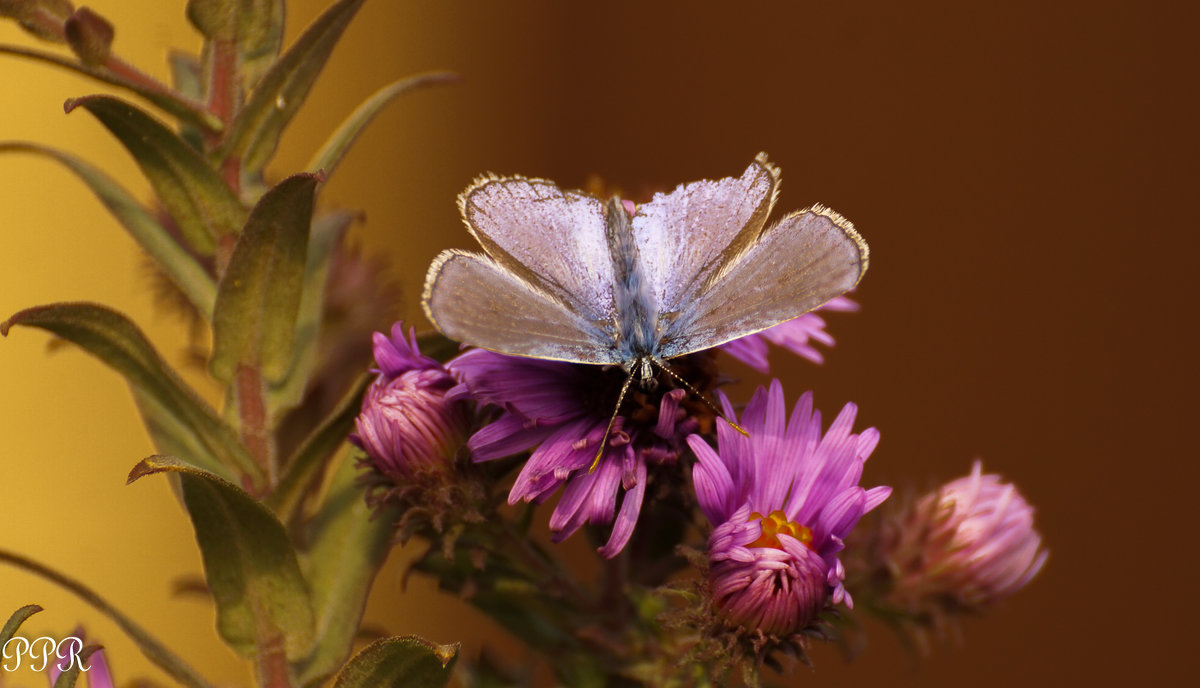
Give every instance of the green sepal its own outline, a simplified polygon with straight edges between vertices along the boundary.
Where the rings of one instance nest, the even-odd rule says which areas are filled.
[[[289,369],[280,381],[268,387],[269,403],[277,412],[292,408],[302,400],[315,365],[325,303],[326,287],[332,259],[350,225],[361,214],[344,211],[333,211],[314,218],[311,227],[303,284],[295,327],[295,336]]]
[[[40,328],[74,343],[103,361],[123,376],[137,392],[134,398],[154,402],[153,414],[145,418],[148,425],[161,422],[190,431],[207,451],[203,453],[186,457],[198,466],[231,479],[238,474],[248,476],[252,483],[261,484],[261,470],[241,445],[234,430],[222,421],[213,409],[179,378],[178,374],[166,363],[139,329],[123,314],[101,305],[80,302],[54,304],[27,309],[15,314],[0,325],[0,335],[6,336],[13,324]]]
[[[31,604],[20,608],[12,614],[0,630],[0,648],[4,648],[10,639],[14,637],[22,624],[30,617],[39,612],[44,611],[40,605]]]
[[[339,673],[333,688],[441,688],[448,682],[458,655],[459,644],[438,645],[414,636],[384,638],[376,641],[357,654]]]
[[[213,350],[210,366],[213,375],[223,381],[230,381],[240,364],[261,365],[262,377],[270,383],[282,379],[289,369],[306,269],[308,246],[315,192],[321,178],[301,173],[288,178],[266,193],[252,211],[235,247],[227,269],[219,284],[213,318]]]
[[[189,513],[201,551],[207,583],[216,602],[218,631],[229,645],[244,656],[255,656],[265,645],[281,640],[287,657],[292,660],[307,656],[314,642],[314,615],[307,585],[301,573],[297,556],[284,527],[266,507],[237,486],[217,476],[166,456],[153,456],[142,461],[130,472],[128,483],[147,475],[167,471],[178,473],[185,505]]]
[[[145,112],[128,103],[112,97],[97,95],[67,101],[65,108],[68,113],[77,107],[83,107],[97,117],[120,141],[132,155],[192,249],[205,256],[214,253],[217,240],[222,236],[235,233],[243,223],[246,214],[240,202],[218,173],[189,144]]]
[[[66,670],[61,672],[54,683],[53,688],[74,688],[81,672],[81,667],[86,665],[89,658],[96,652],[103,648],[99,645],[90,645],[82,647],[79,652],[74,655],[74,660]],[[89,679],[89,687],[92,682]]]
[[[411,90],[426,86],[453,83],[459,80],[458,75],[448,72],[428,72],[399,80],[379,90],[362,103],[333,133],[326,141],[305,168],[313,172],[321,171],[328,177],[364,129],[386,105],[398,96]]]
[[[344,31],[364,0],[339,0],[317,19],[275,63],[263,77],[229,128],[224,142],[216,154],[221,161],[232,157],[240,160],[243,176],[254,177],[259,173],[274,153],[283,130],[299,109]]]
[[[5,44],[0,46],[0,53],[30,59],[59,67],[110,85],[125,89],[138,95],[165,112],[206,131],[220,132],[223,128],[220,120],[205,109],[199,102],[183,97],[156,83],[151,86],[138,82],[131,81],[107,70],[91,66],[40,50]]]
[[[316,619],[316,644],[311,655],[298,665],[297,673],[302,685],[316,686],[332,675],[350,654],[355,635],[358,630],[372,582],[391,548],[394,524],[400,515],[399,508],[387,506],[374,511],[365,500],[365,488],[357,480],[359,470],[354,455],[345,458],[335,474],[324,502],[312,522],[308,548],[302,560],[307,579],[310,583]]]
[[[37,144],[21,142],[2,142],[0,152],[23,152],[43,156],[58,162],[77,175],[142,248],[157,262],[172,281],[205,318],[210,318],[216,295],[216,283],[204,268],[136,198],[101,170],[65,152]]]

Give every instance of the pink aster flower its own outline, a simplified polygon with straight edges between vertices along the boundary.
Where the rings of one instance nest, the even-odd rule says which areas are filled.
[[[494,405],[503,410],[498,418],[473,435],[467,443],[475,461],[489,461],[533,449],[508,496],[510,505],[521,501],[541,503],[562,487],[563,493],[551,517],[550,526],[556,541],[562,541],[586,523],[613,526],[608,540],[598,551],[606,557],[613,557],[627,545],[639,516],[652,466],[675,463],[685,450],[685,437],[701,428],[695,401],[687,399],[685,390],[647,392],[631,388],[594,471],[590,470],[626,374],[619,369],[508,356],[478,349],[461,354],[447,365],[464,385],[451,396],[468,395],[482,405]],[[682,359],[678,366],[691,365]],[[698,379],[688,373],[684,379]]]
[[[420,353],[414,333],[411,329],[406,340],[401,323],[395,323],[390,338],[380,333],[374,333],[374,350],[379,376],[367,390],[351,441],[366,452],[374,469],[394,483],[403,485],[419,478],[449,472],[454,457],[465,441],[469,422],[468,408],[464,402],[445,398],[446,394],[457,383],[439,362]]]
[[[762,374],[769,373],[768,357],[768,343],[782,347],[817,364],[824,362],[823,354],[813,345],[817,343],[827,346],[833,345],[834,339],[825,329],[825,322],[818,312],[856,312],[859,307],[857,303],[845,296],[838,296],[816,310],[761,332],[743,337],[724,344],[720,348]]]
[[[1011,483],[1005,483],[997,474],[982,474],[981,462],[976,461],[970,474],[947,483],[933,493],[925,495],[897,519],[888,522],[882,544],[884,561],[892,578],[891,602],[914,612],[930,611],[930,607],[949,603],[956,607],[981,607],[1005,598],[1024,586],[1040,571],[1048,556],[1034,527],[1034,510]]]
[[[785,423],[786,408],[781,384],[775,379],[768,390],[758,388],[739,421],[749,436],[738,435],[727,423],[719,423],[716,452],[697,434],[687,439],[698,460],[692,475],[699,505],[714,526],[708,546],[713,603],[729,620],[749,629],[780,636],[798,632],[814,621],[827,602],[853,604],[843,584],[845,573],[838,554],[843,548],[843,540],[863,515],[883,502],[891,492],[891,487],[861,488],[859,483],[864,463],[878,442],[879,434],[873,427],[855,435],[851,430],[857,407],[848,403],[822,436],[820,413],[813,410],[811,393],[804,393]],[[726,416],[733,418],[733,408],[722,395]]]

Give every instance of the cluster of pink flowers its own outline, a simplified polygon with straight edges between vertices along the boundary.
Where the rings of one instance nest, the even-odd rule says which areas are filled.
[[[811,393],[802,394],[788,417],[783,385],[776,379],[756,392],[740,415],[721,393],[722,416],[688,400],[684,389],[659,389],[622,408],[603,444],[621,374],[600,367],[507,356],[480,349],[466,350],[443,365],[419,353],[415,338],[396,325],[390,338],[377,333],[374,344],[380,376],[366,396],[353,441],[368,454],[376,472],[397,483],[419,482],[418,476],[440,471],[461,450],[478,463],[529,453],[509,493],[508,503],[541,502],[562,493],[548,523],[556,540],[566,539],[586,524],[609,527],[607,541],[598,548],[603,557],[616,557],[631,542],[655,472],[690,466],[695,503],[713,526],[707,543],[708,581],[712,608],[725,622],[755,633],[786,637],[809,628],[830,605],[853,606],[840,553],[858,520],[889,498],[891,487],[860,487],[864,464],[880,440],[877,429],[852,431],[858,408],[848,403],[825,430]],[[881,554],[897,573],[890,595],[956,594],[969,605],[994,600],[1026,584],[1046,560],[1027,503],[994,476],[981,475],[977,464],[973,473],[924,498],[894,532],[927,533],[940,528],[938,537],[917,543],[909,535],[893,538],[892,549]],[[767,331],[731,342],[720,348],[758,371],[767,372],[768,342],[819,363],[822,356],[813,343],[833,344],[820,315],[811,313]],[[822,310],[855,311],[856,303],[840,296]],[[716,352],[702,352],[696,366],[711,365]],[[737,421],[745,434],[739,434],[728,421]]]

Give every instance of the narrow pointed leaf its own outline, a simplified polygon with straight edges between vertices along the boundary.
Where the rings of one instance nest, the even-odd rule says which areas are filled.
[[[374,511],[365,501],[365,488],[356,481],[359,473],[354,457],[346,457],[336,473],[327,496],[312,525],[311,546],[303,560],[306,577],[310,583],[316,617],[316,643],[312,654],[301,663],[298,673],[302,684],[318,684],[332,675],[350,654],[355,635],[358,630],[372,582],[390,550],[395,521],[399,518],[399,509],[387,507]]]
[[[185,97],[197,101],[204,99],[203,67],[195,56],[182,51],[172,50],[168,55],[172,86]],[[180,122],[179,134],[191,147],[198,151],[204,150],[205,140],[205,130],[185,120]]]
[[[59,674],[53,685],[53,688],[74,688],[81,672],[81,668],[88,665],[88,659],[96,652],[103,648],[99,645],[89,645],[82,648],[74,657],[67,669]],[[66,657],[61,660],[53,660],[56,661],[66,661]],[[89,679],[89,688],[92,685]]]
[[[131,385],[134,400],[147,431],[157,452],[179,457],[187,457],[187,461],[198,468],[220,475],[228,479],[234,479],[234,474],[215,457],[194,429],[185,424],[184,420],[169,411],[152,396]]]
[[[326,286],[333,255],[340,245],[345,232],[358,214],[336,210],[315,218],[312,223],[303,284],[295,329],[295,339],[293,343],[291,362],[285,376],[268,390],[271,406],[278,410],[291,408],[301,401],[316,362],[317,346],[322,324]]]
[[[276,487],[265,501],[285,522],[289,521],[305,495],[305,490],[322,471],[345,441],[348,435],[354,428],[354,421],[361,409],[362,397],[374,376],[364,374],[352,387],[335,409],[303,442],[285,465],[285,471]]]
[[[86,303],[62,303],[32,308],[19,312],[0,325],[0,335],[6,336],[13,325],[35,327],[48,331],[73,343],[99,358],[119,373],[142,395],[156,405],[156,415],[161,414],[177,427],[189,429],[206,450],[209,457],[192,455],[187,458],[227,477],[240,473],[257,483],[261,480],[261,471],[238,441],[236,433],[218,417],[214,410],[188,387],[161,357],[139,329],[124,315],[101,305]]]
[[[180,289],[199,312],[210,318],[216,295],[216,284],[201,264],[171,236],[167,229],[127,191],[101,170],[67,153],[37,144],[18,142],[2,142],[0,152],[24,152],[44,156],[60,163],[78,176],[138,243],[162,268],[176,286]]]
[[[83,107],[97,117],[121,142],[131,154],[154,189],[159,199],[178,225],[182,234],[194,250],[204,255],[212,255],[218,238],[236,232],[243,222],[245,214],[240,202],[220,176],[191,146],[152,117],[129,103],[107,96],[89,96],[69,101],[65,106],[68,112],[77,107]]]
[[[219,285],[213,320],[214,347],[210,367],[216,377],[229,382],[239,364],[261,364],[263,376],[267,381],[278,381],[288,372],[305,275],[314,197],[320,177],[302,174],[287,178],[260,199],[239,238],[227,269]]]
[[[171,50],[168,55],[168,59],[173,87],[183,95],[197,101],[203,98],[204,93],[203,72],[200,62],[194,55],[178,50]]]
[[[281,641],[289,660],[306,656],[313,643],[313,612],[308,591],[294,550],[283,526],[266,507],[235,485],[219,477],[165,456],[154,456],[143,460],[130,473],[129,482],[158,472],[175,472],[179,474],[185,504],[191,518],[203,559],[206,579],[217,606],[218,630],[227,643],[243,655],[251,656],[262,649],[261,644]]]
[[[438,645],[414,636],[384,638],[374,642],[355,656],[338,675],[334,688],[442,688],[448,682],[458,655],[459,644]]]
[[[110,619],[130,637],[149,660],[181,684],[190,688],[208,688],[209,684],[189,666],[152,635],[94,591],[80,582],[42,564],[10,551],[0,549],[0,561],[34,574],[67,590]]]
[[[110,71],[88,65],[50,53],[34,49],[10,45],[0,45],[0,53],[29,59],[53,65],[91,78],[104,83],[131,91],[167,113],[207,131],[219,132],[223,129],[219,119],[206,111],[201,104],[178,94],[173,93],[163,85],[157,83],[150,85],[128,80]]]
[[[244,173],[252,176],[262,169],[274,153],[282,133],[305,99],[345,29],[365,0],[339,0],[315,21],[265,74],[230,127],[218,156],[222,160],[232,157],[239,159]]]
[[[365,128],[385,106],[398,96],[406,92],[425,86],[454,83],[459,80],[458,75],[448,72],[430,72],[399,80],[379,90],[365,101],[339,126],[305,168],[313,172],[322,171],[328,177],[344,156],[350,147]]]
[[[15,636],[21,625],[29,618],[44,609],[38,605],[26,605],[12,614],[0,630],[0,648],[4,648],[8,641]]]

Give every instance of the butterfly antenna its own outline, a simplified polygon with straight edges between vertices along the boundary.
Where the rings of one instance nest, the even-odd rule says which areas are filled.
[[[633,380],[633,374],[631,371],[625,381],[621,389],[616,403],[611,416],[599,445],[597,452],[589,469],[589,474],[594,472],[598,466],[603,454],[606,444],[619,413],[620,408]]]
[[[650,359],[653,364],[668,375],[694,396],[699,399],[720,417],[725,419],[734,430],[746,437],[750,437],[749,433],[734,421],[727,417],[721,409],[689,383],[677,374],[671,370],[663,363],[654,359]]]

